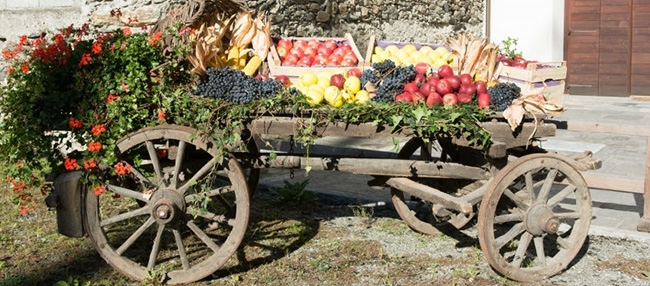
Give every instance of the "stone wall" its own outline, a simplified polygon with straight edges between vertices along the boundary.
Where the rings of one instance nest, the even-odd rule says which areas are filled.
[[[446,38],[461,32],[479,36],[484,34],[484,22],[485,0],[402,0],[398,1],[382,0],[251,0],[243,2],[247,7],[273,15],[273,33],[277,36],[313,36],[340,37],[347,33],[351,34],[362,53],[367,48],[369,36],[374,35],[379,39],[410,42],[443,43]],[[75,27],[87,22],[101,29],[111,29],[129,24],[129,20],[137,17],[139,22],[131,25],[152,24],[163,18],[171,6],[182,4],[186,0],[0,0],[0,41],[0,49],[12,45],[20,35],[38,35],[42,32],[48,33],[75,23]],[[122,15],[119,19],[110,16],[111,9],[121,9]]]

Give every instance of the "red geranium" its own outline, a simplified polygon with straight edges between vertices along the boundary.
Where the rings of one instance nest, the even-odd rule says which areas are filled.
[[[101,150],[102,146],[103,145],[99,142],[90,142],[88,145],[88,151],[93,152]]]
[[[76,161],[76,159],[66,158],[64,162],[64,165],[65,169],[71,171],[77,169],[79,166]]]
[[[91,132],[94,136],[97,136],[105,132],[106,131],[105,124],[99,124],[92,127]]]

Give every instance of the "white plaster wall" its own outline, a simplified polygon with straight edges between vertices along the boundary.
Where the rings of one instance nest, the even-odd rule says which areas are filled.
[[[522,52],[524,57],[529,60],[548,61],[563,61],[564,19],[564,0],[492,0],[490,10],[490,40],[497,44],[508,37],[517,38],[518,42],[517,49]]]

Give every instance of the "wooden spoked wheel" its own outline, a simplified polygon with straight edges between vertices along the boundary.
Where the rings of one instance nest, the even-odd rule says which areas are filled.
[[[454,225],[460,228],[471,220],[474,215],[473,213],[468,215],[456,213],[452,213],[450,217],[437,217],[433,212],[434,205],[417,197],[413,197],[396,188],[391,188],[391,196],[394,207],[402,220],[414,230],[424,234],[431,235],[440,233],[438,227],[449,222],[450,219],[454,221]],[[398,154],[398,159],[406,159],[411,158],[419,149],[419,154],[416,156],[418,160],[432,161],[432,147],[431,143],[426,143],[421,138],[415,137],[406,142]]]
[[[591,221],[591,200],[588,187],[582,176],[569,160],[555,154],[532,154],[520,158],[510,163],[498,173],[488,187],[480,207],[478,222],[478,236],[481,247],[492,267],[501,274],[513,280],[530,282],[543,280],[565,269],[579,252],[587,236]]]
[[[197,137],[196,131],[186,127],[169,125],[142,129],[127,136],[116,143],[120,163],[126,166],[126,175],[112,177],[106,185],[106,193],[97,196],[91,191],[87,192],[84,214],[84,218],[88,233],[100,255],[119,272],[140,281],[153,274],[161,275],[170,284],[187,283],[199,280],[221,268],[237,249],[243,239],[249,220],[249,192],[245,177],[238,161],[232,156],[220,156],[210,139]]]

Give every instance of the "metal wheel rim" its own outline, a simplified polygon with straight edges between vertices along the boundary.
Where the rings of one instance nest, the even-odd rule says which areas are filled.
[[[498,173],[489,186],[480,207],[478,222],[478,234],[480,245],[490,264],[495,270],[510,279],[526,282],[540,281],[554,275],[568,267],[580,250],[587,236],[591,221],[591,200],[588,187],[583,177],[569,160],[553,154],[533,154],[522,157],[508,165]],[[519,191],[505,190],[516,180],[522,187]],[[567,186],[553,182],[562,177],[568,182]],[[498,209],[498,205],[516,205],[508,210]],[[533,195],[529,195],[529,186],[534,186]],[[537,173],[544,179],[539,181],[534,178]],[[508,250],[516,245],[514,253]],[[573,199],[574,205],[569,204]],[[567,229],[560,231],[563,226]]]
[[[221,180],[230,184],[210,191],[208,196],[212,202],[217,198],[223,201],[224,214],[211,212],[189,214],[190,208],[188,202],[200,198],[191,191],[193,187],[188,179],[181,185],[179,173],[173,172],[171,181],[175,181],[176,187],[159,187],[148,199],[152,201],[142,201],[143,192],[138,194],[126,191],[109,184],[105,196],[111,191],[121,196],[117,200],[141,196],[135,210],[106,216],[100,215],[100,199],[91,191],[87,192],[84,213],[84,223],[92,241],[101,256],[118,271],[136,280],[142,280],[150,276],[152,270],[161,272],[167,283],[173,284],[194,282],[211,274],[223,266],[236,250],[242,241],[248,224],[250,208],[248,186],[240,165],[233,156],[222,158],[220,165],[214,160],[209,160],[210,165],[220,169]],[[160,140],[176,140],[187,148],[191,146],[214,157],[218,152],[214,148],[214,143],[207,138],[197,138],[190,140],[197,132],[190,128],[172,125],[165,125],[141,129],[129,135],[116,143],[117,150],[124,154],[133,148],[144,145],[152,155],[149,142]],[[146,218],[146,222],[134,229],[130,237],[137,236],[135,241],[114,239],[111,224],[123,223],[132,220],[141,221]],[[176,210],[166,213],[177,220],[166,220],[156,215],[158,210],[167,209],[166,204],[173,201]],[[136,249],[146,243],[144,250],[149,250],[148,259],[142,255],[137,258],[132,258],[131,249]],[[144,236],[147,229],[152,229],[155,234],[153,241],[148,241]],[[215,238],[213,232],[207,228],[223,229],[222,235]],[[137,168],[133,166],[128,175],[138,176]],[[183,162],[183,155],[178,151],[176,161]],[[184,163],[179,163],[178,168],[175,164],[173,170],[180,170]],[[161,258],[161,249],[174,254],[165,254]],[[202,169],[212,169],[206,163]],[[194,175],[201,178],[199,169]],[[148,160],[159,162],[153,156]],[[154,168],[154,175],[160,172]],[[120,222],[123,216],[129,217]],[[176,252],[169,251],[175,247]]]

